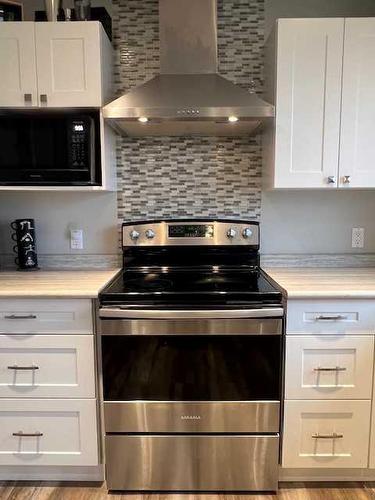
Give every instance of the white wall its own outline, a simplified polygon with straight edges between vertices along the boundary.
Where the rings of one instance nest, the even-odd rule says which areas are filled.
[[[375,252],[375,225],[374,221],[375,209],[375,192],[369,191],[321,192],[299,191],[290,191],[286,192],[271,192],[263,193],[262,204],[261,232],[262,242],[262,253],[270,254],[281,253],[346,253],[359,252],[370,253]],[[365,227],[365,247],[361,249],[351,249],[351,231],[352,227]]]
[[[302,191],[296,192],[290,191],[262,193],[261,227],[262,231],[262,253],[330,253],[375,252],[375,191],[350,191],[342,192]],[[276,19],[282,17],[334,17],[375,16],[375,0],[265,0],[265,12],[266,34],[270,31]],[[365,227],[365,248],[361,250],[351,248],[351,227]]]
[[[114,254],[118,252],[117,213],[116,193],[59,193],[37,192],[30,193],[10,192],[0,192],[0,253],[12,253],[13,243],[10,238],[11,232],[9,225],[12,220],[19,218],[34,218],[36,221],[38,253],[43,254]],[[70,250],[69,229],[84,229],[84,247],[82,251]]]

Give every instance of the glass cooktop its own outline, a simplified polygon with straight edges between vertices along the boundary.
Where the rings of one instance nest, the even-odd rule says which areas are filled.
[[[196,270],[188,269],[180,270],[168,269],[157,269],[137,270],[131,269],[124,271],[101,292],[100,299],[102,303],[132,304],[141,306],[147,304],[169,304],[178,303],[186,305],[199,303],[218,304],[281,303],[281,293],[269,280],[267,276],[261,269],[243,269],[226,271],[218,269]]]

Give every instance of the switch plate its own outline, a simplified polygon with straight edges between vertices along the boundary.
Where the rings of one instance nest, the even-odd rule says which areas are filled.
[[[352,248],[363,248],[364,246],[364,228],[352,228]]]
[[[81,229],[74,229],[70,230],[70,237],[71,235],[70,241],[70,245],[71,249],[78,250],[82,250],[83,248],[83,230]]]

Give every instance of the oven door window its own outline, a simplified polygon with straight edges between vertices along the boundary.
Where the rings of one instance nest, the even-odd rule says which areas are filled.
[[[211,336],[102,336],[102,343],[104,400],[109,401],[153,400],[160,401],[216,401],[280,400],[281,336]]]

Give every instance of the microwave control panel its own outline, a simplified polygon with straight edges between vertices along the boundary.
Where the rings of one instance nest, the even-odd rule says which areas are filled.
[[[72,120],[69,136],[71,159],[71,167],[74,169],[87,168],[90,162],[90,153],[91,131],[91,124],[89,120],[83,118],[81,119],[76,119]]]

